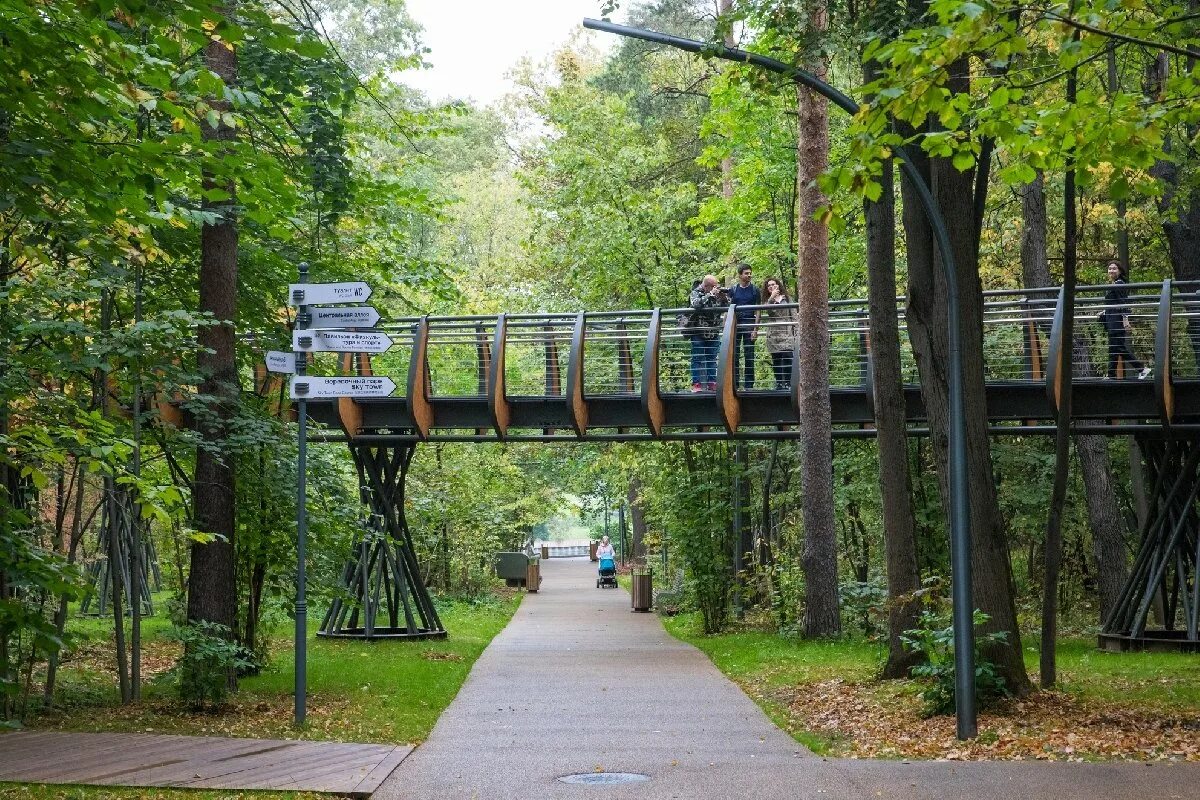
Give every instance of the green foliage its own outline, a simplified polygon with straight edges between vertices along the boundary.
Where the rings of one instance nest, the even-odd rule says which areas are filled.
[[[183,651],[172,670],[165,674],[174,685],[177,695],[189,708],[196,710],[223,705],[229,693],[233,675],[242,670],[251,668],[254,664],[245,657],[243,649],[232,639],[232,632],[225,626],[205,621],[174,628],[169,637],[182,645]]]
[[[925,654],[927,661],[911,668],[915,677],[927,679],[927,685],[921,694],[925,704],[924,711],[928,716],[953,714],[955,709],[955,684],[954,633],[945,616],[927,610],[920,615],[918,628],[905,631],[901,639],[908,650]],[[975,678],[977,702],[984,708],[1009,694],[1004,678],[998,674],[995,664],[986,658],[983,651],[989,646],[1002,643],[1008,638],[1005,630],[985,634],[977,632],[975,636]],[[988,615],[976,609],[973,616],[973,624],[977,629],[987,622]]]
[[[847,615],[859,625],[863,634],[872,635],[878,632],[886,623],[888,604],[887,587],[884,581],[877,579],[866,581],[842,581],[839,585],[840,601],[843,614]]]

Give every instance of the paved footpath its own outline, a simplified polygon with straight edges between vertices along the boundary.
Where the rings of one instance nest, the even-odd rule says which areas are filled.
[[[831,760],[814,756],[773,725],[760,710],[699,651],[668,636],[655,615],[631,613],[626,591],[595,589],[595,567],[585,559],[544,560],[541,592],[526,597],[514,618],[480,657],[456,699],[441,717],[428,741],[402,762],[373,797],[383,800],[549,798],[644,798],[753,798],[757,800],[971,798],[1082,800],[1152,796],[1159,800],[1200,798],[1200,765],[980,763]],[[556,779],[567,774],[602,772],[642,773],[651,780],[623,785],[569,785]]]

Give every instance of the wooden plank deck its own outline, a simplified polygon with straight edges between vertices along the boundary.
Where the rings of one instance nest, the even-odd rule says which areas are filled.
[[[23,731],[0,735],[0,781],[121,786],[283,790],[323,792],[355,797],[368,797],[412,750],[410,746],[140,734]]]

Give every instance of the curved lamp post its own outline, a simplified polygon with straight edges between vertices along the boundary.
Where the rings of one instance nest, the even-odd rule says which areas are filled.
[[[914,186],[931,227],[942,262],[947,286],[949,438],[949,518],[952,549],[952,585],[957,735],[961,740],[977,735],[971,561],[971,534],[968,492],[965,414],[963,403],[963,376],[956,267],[944,220],[923,177],[903,146],[896,150],[902,170]],[[859,105],[847,95],[808,72],[774,59],[741,50],[589,18],[583,21],[584,27],[668,46],[686,51],[749,64],[787,77],[824,96],[851,116],[859,112]]]

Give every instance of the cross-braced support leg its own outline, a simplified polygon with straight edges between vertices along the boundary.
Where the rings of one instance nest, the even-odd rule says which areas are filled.
[[[1153,486],[1148,514],[1142,529],[1141,544],[1119,602],[1105,622],[1100,639],[1101,646],[1110,649],[1167,649],[1200,650],[1200,574],[1196,568],[1200,558],[1200,518],[1196,502],[1200,494],[1200,441],[1193,439],[1161,439],[1139,438],[1138,443],[1145,457]],[[1161,628],[1151,627],[1151,613],[1160,618]]]
[[[416,446],[414,442],[379,446],[351,445],[364,502],[371,510],[344,570],[339,591],[323,621],[318,636],[369,639],[424,639],[445,637],[446,633],[423,581],[404,510],[405,480]]]
[[[142,524],[132,494],[120,484],[112,483],[106,491],[112,494],[103,501],[98,552],[103,556],[88,566],[89,591],[81,603],[81,614],[103,616],[111,613],[112,589],[111,569],[117,569],[126,612],[130,609],[131,578],[131,553],[135,541],[134,526]],[[151,591],[159,587],[161,580],[156,553],[150,536],[143,533],[141,557],[138,561],[141,573],[139,584],[143,616],[152,616],[154,612]]]

